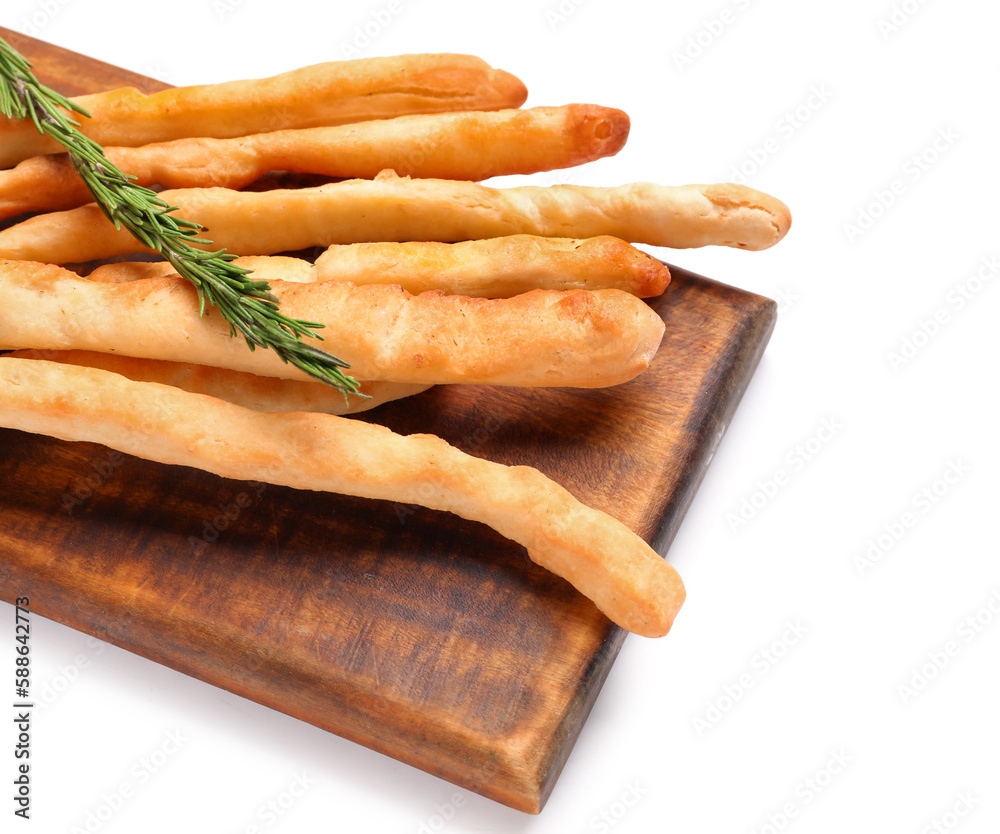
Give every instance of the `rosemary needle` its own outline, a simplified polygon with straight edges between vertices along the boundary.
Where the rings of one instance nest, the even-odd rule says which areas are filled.
[[[70,113],[90,116],[83,108],[37,81],[29,62],[0,37],[0,112],[9,118],[30,119],[41,133],[49,136],[65,148],[72,163],[104,214],[119,229],[123,227],[145,246],[161,254],[180,275],[196,287],[202,316],[207,304],[215,306],[230,326],[231,336],[242,335],[251,350],[260,347],[273,350],[282,360],[295,366],[314,378],[335,387],[345,395],[358,394],[358,382],[343,372],[349,365],[328,353],[302,341],[303,337],[323,338],[314,332],[324,325],[286,317],[279,311],[279,301],[266,281],[251,279],[251,271],[231,263],[236,256],[223,250],[209,251],[191,244],[209,245],[211,241],[197,238],[202,226],[171,214],[176,210],[150,189],[138,185],[106,158],[101,146],[82,133]]]

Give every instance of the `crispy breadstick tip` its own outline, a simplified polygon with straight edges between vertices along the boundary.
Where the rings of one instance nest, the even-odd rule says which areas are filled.
[[[792,219],[790,210],[786,204],[769,194],[741,185],[728,183],[701,186],[704,195],[712,204],[725,213],[744,213],[753,218],[754,225],[759,231],[755,239],[751,244],[737,240],[723,244],[736,247],[757,250],[767,249],[781,241],[790,229]],[[770,236],[757,219],[762,215],[768,220],[774,232]]]
[[[581,150],[582,161],[615,154],[626,144],[630,129],[630,119],[624,111],[590,104],[574,104],[567,107],[575,118],[567,121],[567,126],[575,135],[576,143]]]

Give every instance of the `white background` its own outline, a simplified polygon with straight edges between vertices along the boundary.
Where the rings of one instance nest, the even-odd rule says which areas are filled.
[[[795,0],[698,0],[678,4],[609,0],[481,3],[416,0],[351,5],[300,0],[181,0],[159,5],[103,0],[4,0],[0,23],[176,85],[260,76],[346,55],[449,51],[474,53],[524,79],[533,105],[586,101],[621,107],[632,116],[630,143],[616,158],[535,181],[611,185],[643,179],[673,184],[745,179],[789,203],[795,220],[787,240],[766,253],[720,250],[655,252],[678,265],[771,297],[782,303],[777,331],[670,552],[688,587],[689,599],[670,636],[658,641],[629,637],[545,811],[538,818],[520,814],[272,711],[37,618],[32,626],[36,688],[53,687],[35,715],[34,819],[2,830],[69,831],[100,812],[104,832],[305,832],[791,832],[1000,830],[1000,674],[1000,569],[996,530],[998,285],[998,7],[984,0],[812,3]],[[12,667],[13,610],[4,604],[0,659]],[[0,774],[12,773],[14,758],[3,743]],[[367,45],[356,37],[366,24],[375,35]]]

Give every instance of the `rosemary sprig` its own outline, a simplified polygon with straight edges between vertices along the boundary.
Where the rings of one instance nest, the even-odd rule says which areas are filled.
[[[229,324],[231,336],[242,335],[251,351],[259,347],[272,349],[283,360],[299,368],[312,377],[335,387],[345,395],[358,394],[359,383],[342,371],[350,366],[336,357],[302,341],[306,336],[322,339],[315,331],[325,325],[289,318],[279,311],[279,299],[271,293],[267,281],[250,279],[251,271],[233,264],[234,254],[197,248],[191,244],[209,245],[211,241],[197,238],[202,226],[171,214],[176,210],[150,189],[138,185],[106,158],[101,146],[82,133],[70,112],[90,117],[83,108],[37,81],[29,62],[0,37],[0,112],[9,118],[30,119],[41,133],[49,136],[65,148],[76,171],[80,174],[101,210],[118,229],[125,227],[135,238],[170,262],[178,274],[193,284],[198,292],[201,316],[207,304],[214,305]]]

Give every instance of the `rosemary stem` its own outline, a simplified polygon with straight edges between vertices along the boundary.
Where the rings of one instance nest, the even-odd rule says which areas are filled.
[[[358,382],[343,372],[350,365],[302,339],[308,337],[323,340],[317,332],[324,325],[290,318],[280,313],[279,302],[266,281],[250,278],[251,271],[231,263],[237,257],[223,250],[207,251],[211,241],[196,237],[204,230],[199,224],[173,215],[176,208],[167,204],[152,190],[138,185],[107,158],[101,146],[84,134],[70,113],[90,117],[82,107],[38,82],[28,61],[0,37],[0,112],[9,118],[30,119],[40,132],[49,136],[65,148],[72,163],[104,214],[119,229],[123,227],[145,246],[161,254],[197,290],[201,315],[205,315],[206,305],[215,306],[229,325],[231,336],[242,336],[251,351],[258,347],[272,350],[285,362],[290,363],[313,378],[339,389],[347,400],[349,394],[360,395]]]

